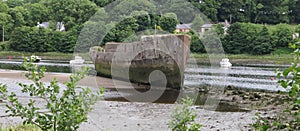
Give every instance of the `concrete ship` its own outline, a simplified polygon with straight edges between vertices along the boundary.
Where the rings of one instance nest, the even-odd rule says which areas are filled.
[[[166,88],[179,89],[183,86],[184,78],[184,72],[188,57],[189,57],[189,52],[191,37],[187,35],[179,35],[169,34],[167,35],[153,35],[141,36],[140,41],[129,43],[122,43],[112,42],[106,43],[105,48],[99,47],[91,47],[89,53],[91,58],[95,65],[95,69],[98,76],[110,77],[115,79],[126,80],[131,80],[129,81],[141,84],[148,84],[152,83],[149,79],[149,75],[154,71],[158,70],[164,73],[166,81]],[[153,82],[158,84],[161,78],[157,78],[157,82]]]

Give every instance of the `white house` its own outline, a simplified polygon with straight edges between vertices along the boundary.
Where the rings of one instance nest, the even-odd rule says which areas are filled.
[[[65,31],[65,28],[63,22],[57,22],[56,28],[57,27],[56,29],[59,31]],[[49,26],[49,22],[41,22],[43,23],[37,22],[37,27],[44,28],[48,28]]]

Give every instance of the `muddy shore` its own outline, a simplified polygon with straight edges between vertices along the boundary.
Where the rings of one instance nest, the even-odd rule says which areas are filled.
[[[95,105],[95,110],[90,113],[89,116],[88,122],[81,124],[80,130],[84,131],[101,130],[111,130],[115,131],[122,130],[148,130],[155,131],[170,130],[167,125],[170,119],[172,112],[177,104],[150,103],[107,101],[102,100]],[[222,93],[222,98],[221,103],[224,102],[232,105],[241,107],[247,110],[234,111],[236,112],[228,111],[212,111],[203,109],[204,107],[200,105],[193,106],[193,108],[198,114],[197,120],[202,126],[201,130],[252,130],[251,124],[255,122],[253,119],[256,112],[266,115],[274,115],[283,109],[282,103],[275,103],[287,98],[276,93],[245,91],[233,88],[229,88]],[[12,87],[17,87],[16,82],[28,82],[23,75],[25,73],[21,71],[0,70],[0,82],[7,84]],[[87,77],[80,84],[87,86],[94,87],[104,86],[107,89],[114,89],[114,84],[111,79],[99,77]],[[7,126],[19,124],[21,122],[20,118],[13,118],[6,116],[4,103],[0,103],[0,126]],[[48,82],[55,77],[61,82],[68,81],[70,74],[62,73],[47,73],[43,81]],[[30,99],[24,95],[21,99],[24,101]],[[133,85],[142,89],[143,87],[137,85]]]

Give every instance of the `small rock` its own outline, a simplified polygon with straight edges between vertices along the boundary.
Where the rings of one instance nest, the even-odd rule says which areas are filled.
[[[244,91],[240,90],[239,89],[238,94],[241,94],[239,95],[246,93]]]
[[[293,106],[292,110],[298,110],[300,108],[297,106]]]
[[[207,91],[203,88],[199,88],[199,92],[205,92]]]
[[[255,100],[254,96],[250,96],[249,99],[251,100]]]
[[[249,99],[249,96],[248,95],[244,95],[242,96],[243,100]]]
[[[228,85],[227,88],[228,90],[232,90],[235,89],[233,85]]]
[[[232,94],[234,95],[238,95],[239,94],[238,91],[233,91]]]
[[[236,96],[232,97],[232,101],[236,101],[238,99],[235,97]]]
[[[261,97],[262,96],[258,93],[254,93],[254,98],[256,98],[260,99]]]

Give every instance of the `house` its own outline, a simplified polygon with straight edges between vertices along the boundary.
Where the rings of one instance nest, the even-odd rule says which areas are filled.
[[[201,33],[203,33],[212,29],[213,25],[214,24],[205,24],[201,26],[200,34]]]
[[[198,32],[200,37],[204,37],[205,33],[206,32],[212,29],[214,25],[215,24],[209,23],[202,25],[199,31]],[[217,24],[221,24],[224,26],[222,27],[224,31],[224,34],[227,34],[227,31],[230,26],[230,25],[226,19],[225,22],[220,22]]]
[[[44,28],[48,28],[49,26],[49,22],[41,22],[43,23],[37,22],[37,27]]]
[[[65,31],[65,28],[63,22],[57,22],[56,29],[59,31]],[[37,27],[44,28],[48,28],[49,26],[49,22],[41,22],[43,23],[37,22]]]
[[[298,39],[299,37],[299,33],[294,33],[292,37],[294,38],[292,39]]]
[[[191,26],[190,28],[191,24],[178,24],[177,26],[176,24],[176,28],[175,32],[179,33],[180,32],[189,32],[191,28]]]
[[[213,28],[213,24],[207,23],[209,24],[203,24],[198,32],[200,37],[204,37],[205,32],[206,32],[212,29]]]

